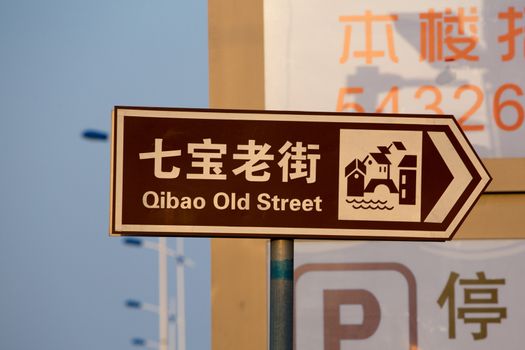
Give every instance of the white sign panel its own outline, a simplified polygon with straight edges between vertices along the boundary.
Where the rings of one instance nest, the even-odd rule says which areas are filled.
[[[523,348],[524,335],[521,330],[525,321],[525,311],[521,305],[525,289],[521,270],[525,256],[525,241],[465,241],[441,243],[361,242],[353,243],[295,243],[295,350],[330,350],[401,349],[405,350],[438,349],[458,350],[469,349],[490,350],[501,348],[517,350]]]
[[[524,94],[525,68],[525,9],[522,1],[496,1],[484,0],[435,2],[431,1],[378,1],[266,0],[264,4],[266,109],[282,110],[453,114],[481,157],[525,157],[525,98]]]

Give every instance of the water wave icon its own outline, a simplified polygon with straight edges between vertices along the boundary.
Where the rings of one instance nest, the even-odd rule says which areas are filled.
[[[370,205],[353,205],[351,206],[355,209],[363,209],[382,210],[391,210],[395,207],[394,206],[388,207],[389,206],[376,205],[378,206]]]
[[[352,204],[352,208],[357,209],[363,209],[368,210],[366,209],[377,210],[393,210],[395,206],[388,206],[386,205],[388,201],[386,200],[378,200],[352,199],[346,199],[346,203]]]
[[[367,200],[361,199],[363,200],[351,199],[352,200],[346,199],[346,202],[352,204],[352,203],[361,204],[381,204],[383,205],[387,203],[387,201],[375,200]]]

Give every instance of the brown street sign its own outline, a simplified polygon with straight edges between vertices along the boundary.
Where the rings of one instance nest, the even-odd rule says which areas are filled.
[[[444,240],[452,237],[491,179],[483,165],[452,116],[243,111],[115,107],[112,133],[111,212],[110,233],[116,235],[173,235],[215,237],[348,238],[376,238]]]

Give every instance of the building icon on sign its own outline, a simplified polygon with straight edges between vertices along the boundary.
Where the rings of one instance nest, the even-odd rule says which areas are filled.
[[[346,193],[347,197],[352,197],[352,200],[347,199],[348,203],[356,202],[361,203],[363,201],[356,200],[355,197],[363,197],[367,194],[373,194],[379,186],[385,186],[390,194],[398,194],[398,204],[407,205],[412,205],[416,203],[417,155],[405,155],[398,164],[392,164],[391,157],[393,151],[400,152],[406,151],[404,144],[398,141],[394,141],[388,146],[377,146],[379,152],[371,152],[362,160],[356,158],[346,165],[345,169],[346,187]],[[398,183],[396,184],[392,175],[397,169],[398,173]],[[364,210],[370,208],[369,206],[363,206]],[[381,199],[376,199],[383,204],[387,202],[381,202]],[[377,200],[371,202],[377,205]]]
[[[365,181],[366,174],[367,168],[363,161],[357,160],[359,159],[355,159],[345,167],[345,175],[347,179],[347,196],[361,197],[364,195]]]
[[[415,204],[416,194],[416,183],[417,173],[416,169],[417,165],[417,157],[414,155],[405,155],[401,161],[399,165],[399,204],[407,204],[411,205]]]

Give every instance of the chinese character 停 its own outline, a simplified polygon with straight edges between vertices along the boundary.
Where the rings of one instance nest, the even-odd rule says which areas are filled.
[[[455,286],[460,275],[452,271],[446,285],[437,302],[441,308],[448,302],[449,338],[452,339],[456,337],[456,318],[461,319],[467,324],[475,323],[479,324],[479,331],[471,333],[475,340],[485,339],[487,335],[489,323],[501,323],[501,320],[507,317],[507,308],[497,306],[499,301],[497,285],[505,285],[505,279],[487,279],[484,272],[476,272],[477,279],[459,279],[459,285],[464,287],[464,307],[458,307],[456,311],[456,301]]]

